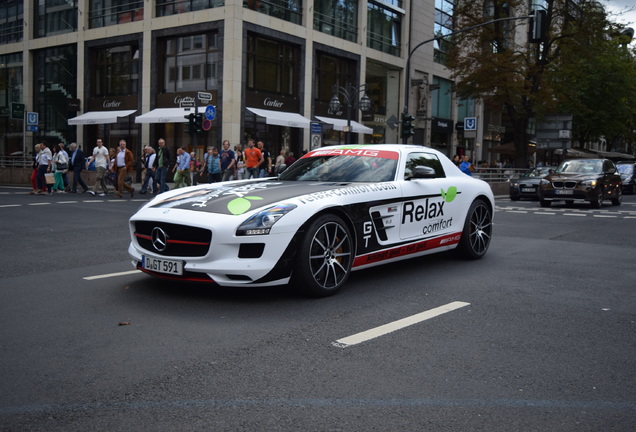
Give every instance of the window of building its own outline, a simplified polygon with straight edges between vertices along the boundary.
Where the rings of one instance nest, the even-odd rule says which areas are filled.
[[[0,44],[4,44],[18,42],[23,40],[23,30],[24,24],[23,19],[24,15],[23,4],[23,0],[5,0],[0,3]]]
[[[77,46],[74,44],[42,49],[33,52],[33,110],[39,113],[39,121],[42,127],[39,132],[41,137],[51,137],[51,144],[61,142],[69,143],[76,139],[74,126],[69,126],[67,116],[59,113],[68,114],[67,101],[77,97]]]
[[[464,99],[463,98],[458,100],[458,121],[463,121],[467,117],[475,117],[475,99],[472,98]]]
[[[274,17],[300,25],[302,22],[302,0],[243,0],[243,7],[263,13],[268,15]]]
[[[143,20],[144,14],[144,4],[143,0],[90,0],[89,7],[89,28],[97,28]]]
[[[435,13],[434,32],[435,36],[444,36],[453,32],[453,13],[455,0],[435,0]],[[448,52],[451,46],[451,43],[447,37],[446,39],[441,39],[434,42],[434,61],[441,64],[446,64]]]
[[[300,56],[298,47],[274,40],[261,37],[250,33],[247,39],[247,88],[251,90],[272,92],[287,96],[292,96],[297,94],[299,75]]]
[[[15,54],[0,55],[0,83],[5,83],[0,85],[0,105],[2,112],[0,119],[0,155],[10,154],[17,151],[21,151],[23,146],[23,122],[19,120],[10,118],[11,103],[23,103],[23,70],[22,53],[13,53]]]
[[[97,97],[133,95],[139,93],[139,53],[137,45],[122,45],[112,47],[100,48],[94,51],[95,79],[90,82],[94,87],[91,95]]]
[[[447,119],[452,118],[452,81],[437,77],[433,77],[433,84],[437,85],[440,87],[433,90],[431,94],[432,100],[432,116]]]
[[[34,0],[35,16],[35,38],[50,36],[58,34],[69,33],[77,31],[78,13],[78,9],[77,0]]]
[[[158,17],[178,14],[183,13],[208,9],[217,7],[221,7],[225,5],[225,0],[156,0],[156,13]]]
[[[358,0],[329,0],[314,3],[314,29],[324,33],[357,43],[358,21]]]
[[[401,46],[401,22],[404,13],[392,6],[391,2],[384,1],[370,2],[368,4],[368,22],[367,45],[371,48],[397,56],[400,56]],[[394,0],[393,3],[398,3],[402,3]]]
[[[338,57],[321,52],[317,52],[314,86],[315,84],[315,99],[328,104],[334,94],[333,89],[334,85],[346,86],[347,84],[355,82],[356,64],[354,61]]]
[[[164,60],[158,64],[164,65],[159,82],[163,82],[162,93],[173,93],[187,91],[194,91],[218,89],[218,81],[217,72],[220,60],[217,33],[208,33],[204,34],[188,35],[163,40]]]

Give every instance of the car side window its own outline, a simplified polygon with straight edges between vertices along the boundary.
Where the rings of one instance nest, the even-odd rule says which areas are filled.
[[[425,166],[434,169],[437,178],[445,178],[445,173],[441,163],[435,154],[423,152],[412,152],[407,155],[404,176],[405,180],[412,178],[413,168],[417,166]]]

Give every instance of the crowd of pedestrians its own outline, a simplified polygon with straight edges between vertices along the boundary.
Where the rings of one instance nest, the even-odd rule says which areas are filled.
[[[164,138],[159,138],[156,148],[146,145],[143,149],[140,165],[142,170],[140,194],[156,194],[165,192],[170,189],[167,183],[168,171],[173,173],[174,189],[198,184],[197,177],[204,178],[210,183],[265,177],[278,175],[296,160],[292,152],[282,151],[274,161],[262,141],[248,139],[246,149],[237,144],[232,150],[229,140],[224,140],[220,149],[209,145],[202,161],[197,160],[194,152],[188,153],[185,146],[178,146],[174,163],[171,157],[171,152]],[[108,184],[113,185],[115,198],[122,198],[124,192],[129,193],[132,199],[135,193],[132,177],[135,162],[133,153],[129,150],[124,139],[120,140],[117,149],[105,147],[102,139],[98,138],[92,151],[88,157],[76,143],[71,143],[69,147],[70,154],[66,151],[63,143],[56,144],[52,150],[44,143],[35,144],[31,178],[32,194],[77,193],[79,184],[83,193],[104,197],[108,195]],[[82,179],[82,170],[95,170],[95,182],[91,190]],[[68,170],[73,173],[71,183],[67,175]]]

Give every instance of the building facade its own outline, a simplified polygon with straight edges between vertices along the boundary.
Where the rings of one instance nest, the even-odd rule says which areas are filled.
[[[456,101],[444,62],[444,43],[426,44],[412,54],[410,80],[407,86],[405,69],[411,48],[420,42],[452,31],[452,0],[161,0],[5,0],[0,8],[0,154],[5,155],[25,150],[28,155],[35,143],[77,142],[89,152],[99,136],[108,147],[115,147],[121,138],[139,156],[144,145],[155,145],[161,137],[172,147],[184,145],[201,157],[207,145],[220,146],[223,139],[243,146],[248,138],[262,139],[274,158],[283,149],[297,155],[318,146],[341,143],[380,143],[401,142],[399,123],[407,97],[410,113],[418,118],[413,143],[433,146],[452,156],[463,144],[457,141],[456,123],[464,121],[457,116],[474,114],[474,109]],[[185,116],[193,103],[202,108],[211,104],[217,109],[205,132],[189,136]],[[25,132],[25,118],[18,115],[21,103],[25,112],[38,112],[38,124]],[[365,94],[371,101],[371,110],[362,112],[358,102]],[[340,102],[337,110],[330,104],[335,94]]]

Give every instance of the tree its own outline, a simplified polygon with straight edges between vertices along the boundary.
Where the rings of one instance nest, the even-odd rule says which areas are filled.
[[[588,13],[596,3],[583,1],[577,4],[564,0],[545,0],[547,26],[547,39],[542,43],[532,44],[528,42],[527,34],[528,28],[526,20],[502,21],[455,36],[447,64],[456,83],[456,90],[459,96],[485,99],[490,106],[500,106],[512,129],[511,138],[515,144],[514,166],[525,166],[527,160],[528,136],[529,125],[532,119],[541,119],[544,115],[566,109],[573,112],[585,106],[585,97],[590,97],[580,85],[585,74],[581,65],[593,64],[597,61],[607,65],[610,70],[610,64],[617,65],[609,59],[596,59],[599,49],[603,49],[607,40],[599,36],[611,30],[604,13]],[[465,28],[494,19],[528,15],[527,2],[516,0],[465,0],[457,3],[454,13],[457,29]],[[573,82],[567,74],[575,72],[579,80]],[[595,78],[585,75],[589,85]],[[607,101],[608,105],[620,103],[614,100]]]

